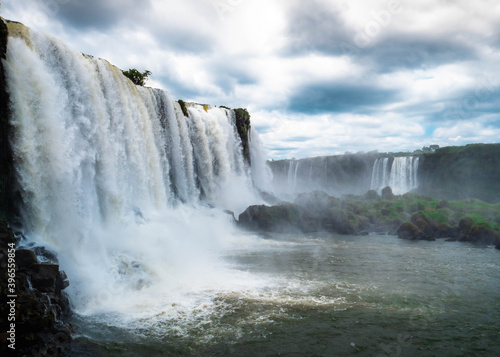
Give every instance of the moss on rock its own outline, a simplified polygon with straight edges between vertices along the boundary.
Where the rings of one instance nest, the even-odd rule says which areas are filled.
[[[235,117],[235,123],[237,131],[242,143],[243,150],[243,154],[244,158],[248,164],[251,164],[249,144],[249,135],[251,126],[250,123],[250,115],[246,109],[242,108],[234,109]]]
[[[274,207],[263,208],[256,213],[254,206],[250,207],[240,218],[240,224],[252,230],[252,224],[261,230],[279,231],[284,227],[289,231],[296,230],[304,232],[325,231],[343,234],[360,234],[367,231],[395,234],[402,238],[416,240],[434,240],[438,238],[444,238],[480,244],[495,245],[500,241],[500,204],[494,205],[475,200],[442,202],[442,201],[412,193],[399,196],[389,195],[377,198],[372,192],[361,196],[350,195],[340,199],[332,197],[321,191],[300,194],[293,204],[281,205],[281,209],[288,213],[273,211]],[[250,219],[253,223],[250,225],[246,224]],[[263,220],[262,224],[257,221]]]
[[[183,100],[179,99],[178,102],[181,108],[182,112],[185,117],[189,117],[189,113],[186,106],[185,102]]]

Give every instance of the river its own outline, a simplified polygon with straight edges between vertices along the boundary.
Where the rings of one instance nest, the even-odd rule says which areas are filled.
[[[127,356],[432,356],[494,356],[500,354],[500,252],[494,249],[441,240],[434,242],[412,242],[385,235],[347,236],[319,234],[305,236],[283,235],[256,237],[241,233],[241,243],[226,248],[220,258],[226,269],[235,273],[233,283],[198,288],[163,307],[164,311],[148,316],[135,317],[131,314],[124,323],[122,317],[106,314],[76,315],[73,320],[77,331],[72,353],[80,355]]]

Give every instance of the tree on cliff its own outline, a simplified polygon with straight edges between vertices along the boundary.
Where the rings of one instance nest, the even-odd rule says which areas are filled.
[[[149,70],[147,70],[141,73],[141,72],[136,69],[130,69],[127,71],[122,71],[124,75],[130,79],[133,83],[137,85],[144,86],[146,81],[148,78],[148,76],[152,74]]]

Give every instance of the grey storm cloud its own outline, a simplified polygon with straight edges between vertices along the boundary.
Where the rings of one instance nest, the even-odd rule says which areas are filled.
[[[446,103],[445,109],[435,114],[433,117],[436,121],[441,120],[448,121],[452,120],[455,121],[470,120],[484,115],[500,113],[500,95],[499,88],[495,86],[488,86],[483,84],[479,84],[475,87],[463,92],[461,96],[458,96],[453,100]],[[498,120],[494,126],[498,127]]]
[[[467,43],[459,36],[437,30],[432,33],[416,33],[397,31],[390,29],[372,38],[363,47],[355,40],[360,31],[347,26],[343,18],[343,9],[321,0],[315,0],[305,5],[301,2],[297,3],[287,11],[287,30],[290,42],[284,51],[284,56],[298,56],[312,52],[316,52],[331,56],[339,56],[346,55],[356,62],[372,67],[373,71],[388,72],[402,69],[427,68],[448,63],[476,59],[479,49]],[[470,43],[478,42],[472,37]],[[482,43],[482,39],[476,39]]]
[[[287,29],[290,42],[285,51],[286,55],[299,55],[313,51],[321,52],[327,54],[342,55],[346,50],[354,34],[353,31],[346,27],[341,16],[341,11],[317,0],[313,0],[305,6],[303,2],[294,3],[287,13]]]
[[[160,25],[155,27],[153,26],[150,33],[151,35],[161,48],[166,49],[167,48],[172,49],[179,53],[183,53],[204,54],[212,52],[214,49],[214,45],[212,40],[209,36],[202,33],[195,28],[176,28],[168,26]]]
[[[349,84],[339,83],[318,83],[299,87],[291,97],[289,102],[288,109],[292,111],[308,114],[335,113],[343,112],[362,113],[368,112],[381,105],[393,102],[397,99],[399,95],[397,90],[391,90],[378,88],[368,85]]]
[[[80,0],[67,0],[63,1],[59,1],[60,5],[56,15],[59,20],[68,26],[77,29],[95,29],[102,30],[110,28],[114,26],[121,21],[125,20],[133,23],[139,19],[141,14],[148,10],[151,5],[150,0],[137,1],[133,0],[88,0],[84,1]]]
[[[382,73],[391,72],[403,69],[430,68],[445,64],[475,60],[478,58],[477,49],[467,44],[461,43],[452,39],[440,39],[414,36],[391,35],[382,39],[372,46],[363,49],[354,54],[358,61],[370,64],[373,70]]]
[[[179,53],[192,53],[201,54],[213,51],[213,39],[208,35],[201,32],[197,26],[179,26],[171,23],[170,17],[175,16],[180,17],[187,15],[183,13],[176,13],[173,7],[172,12],[151,16],[153,9],[151,0],[140,1],[130,0],[63,0],[54,13],[57,19],[67,27],[80,31],[94,30],[105,31],[115,28],[127,29],[142,28],[146,29],[153,40],[157,42],[160,47],[174,50]]]
[[[232,62],[234,63],[219,62],[214,65],[209,67],[210,72],[217,74],[214,79],[214,83],[225,93],[230,93],[234,92],[237,86],[246,85],[250,85],[257,84],[257,80],[255,76],[247,70],[244,65],[245,61],[242,61],[238,63]]]

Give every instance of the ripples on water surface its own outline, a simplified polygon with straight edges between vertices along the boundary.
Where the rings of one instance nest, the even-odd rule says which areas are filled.
[[[144,314],[132,314],[126,317],[103,314],[75,317],[78,335],[72,355],[132,356],[351,356],[500,356],[500,252],[491,248],[480,248],[462,243],[437,242],[413,242],[400,240],[393,236],[332,236],[327,234],[308,236],[276,235],[224,251],[222,260],[231,282],[192,290],[180,291],[177,300],[168,300],[159,310]]]

